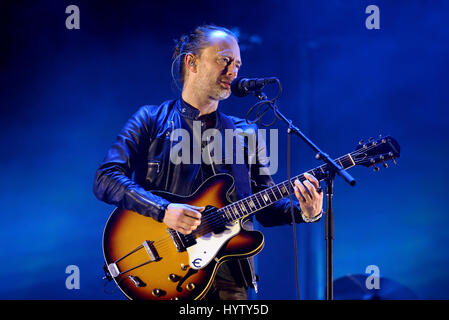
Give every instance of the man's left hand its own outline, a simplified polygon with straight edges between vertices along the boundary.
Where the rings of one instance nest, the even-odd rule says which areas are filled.
[[[318,190],[319,186],[319,182],[312,174],[305,173],[304,176],[306,179],[303,183],[297,179],[295,182],[295,186],[294,191],[296,196],[299,201],[301,209],[304,215],[309,218],[313,218],[317,216],[321,213],[322,209],[323,201],[323,192]]]

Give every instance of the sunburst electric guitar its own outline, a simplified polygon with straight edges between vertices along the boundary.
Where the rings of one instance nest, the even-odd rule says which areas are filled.
[[[303,174],[292,178],[234,203],[230,203],[227,196],[233,189],[234,178],[227,174],[219,174],[207,179],[191,196],[180,196],[165,192],[153,192],[173,203],[181,203],[207,207],[202,214],[201,224],[190,235],[184,235],[152,219],[132,211],[117,208],[113,211],[106,224],[103,237],[103,249],[105,261],[105,271],[108,278],[113,279],[121,290],[130,299],[171,300],[184,299],[192,300],[203,298],[211,286],[219,265],[228,259],[250,257],[260,252],[265,244],[262,232],[245,230],[242,226],[244,221],[256,212],[293,193],[294,179],[305,180]],[[339,164],[345,169],[358,165],[369,167],[381,163],[398,158],[400,153],[400,147],[392,137],[384,137],[358,146],[356,150],[335,160]],[[322,165],[308,172],[321,181],[326,177],[327,165]]]

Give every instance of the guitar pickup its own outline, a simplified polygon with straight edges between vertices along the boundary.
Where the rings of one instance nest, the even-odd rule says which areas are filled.
[[[147,240],[143,242],[143,246],[148,254],[150,258],[150,261],[157,261],[161,259],[155,247],[154,246],[154,241],[149,241]]]

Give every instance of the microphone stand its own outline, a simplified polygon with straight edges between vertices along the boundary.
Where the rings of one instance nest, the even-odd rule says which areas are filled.
[[[326,300],[333,300],[333,250],[334,230],[334,223],[333,206],[332,202],[333,198],[333,183],[336,173],[345,181],[352,186],[356,185],[356,180],[350,175],[340,166],[307,137],[305,134],[280,112],[276,106],[269,102],[268,104],[274,112],[277,118],[285,122],[288,126],[287,134],[294,134],[301,138],[306,144],[316,152],[315,159],[321,160],[327,164],[327,169],[325,181],[326,185],[326,200],[327,205],[325,217],[325,229],[326,251]],[[267,101],[267,96],[260,90],[255,91],[255,96],[262,101]]]

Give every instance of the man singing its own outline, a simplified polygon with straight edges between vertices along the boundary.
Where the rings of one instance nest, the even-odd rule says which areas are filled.
[[[162,197],[154,194],[148,190],[161,190],[180,195],[190,195],[207,179],[219,173],[228,173],[234,176],[236,186],[230,198],[235,201],[275,184],[267,171],[267,163],[260,158],[254,163],[245,163],[244,169],[238,169],[231,163],[210,161],[173,163],[169,154],[175,142],[170,138],[174,130],[183,129],[190,133],[193,140],[198,139],[201,145],[201,136],[194,132],[194,128],[200,128],[201,133],[208,129],[216,129],[223,133],[225,129],[240,129],[244,131],[251,127],[257,133],[257,126],[247,124],[244,120],[226,115],[218,110],[219,101],[228,98],[231,93],[230,84],[236,77],[242,65],[237,36],[226,28],[210,25],[198,26],[192,33],[181,37],[176,46],[174,54],[174,63],[179,66],[180,80],[182,84],[182,93],[178,99],[167,101],[158,106],[143,106],[130,118],[118,136],[96,173],[94,185],[94,192],[97,198],[109,204],[139,213],[185,235],[192,233],[201,224],[202,214],[205,208],[179,203],[172,203]],[[220,265],[214,280],[205,298],[211,300],[248,300],[248,288],[257,286],[252,258],[230,260]],[[322,214],[323,195],[319,188],[319,182],[311,175],[305,174],[306,180],[302,182],[296,180],[294,192],[299,202],[294,202],[295,222],[314,222],[319,220]],[[289,200],[283,199],[255,214],[256,219],[264,226],[274,226],[292,223]],[[245,226],[246,230],[252,228],[252,223],[250,219]],[[205,153],[214,158],[207,148]],[[247,156],[248,147],[245,143],[244,148]],[[207,147],[203,142],[202,150]]]

